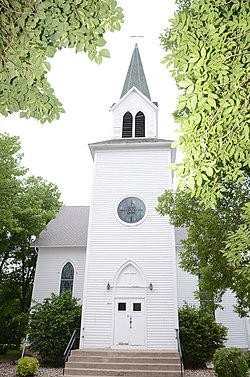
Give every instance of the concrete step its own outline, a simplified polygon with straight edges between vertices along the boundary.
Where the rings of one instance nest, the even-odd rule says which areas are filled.
[[[149,371],[141,370],[113,370],[93,369],[84,369],[70,368],[66,368],[65,371],[64,375],[68,377],[71,376],[78,376],[76,377],[82,376],[87,377],[85,376],[91,377],[95,376],[95,377],[99,376],[106,377],[122,377],[120,376],[129,377],[180,377],[180,371],[171,370],[163,371],[153,370]]]
[[[73,354],[69,356],[69,362],[81,362],[102,363],[107,363],[111,362],[118,363],[129,363],[135,359],[137,364],[141,364],[149,362],[152,364],[158,364],[156,363],[165,364],[174,364],[179,363],[179,357],[168,357],[170,356],[160,357],[152,356],[142,357],[137,354],[136,357],[126,356],[120,356],[122,357],[116,356],[92,356],[90,355],[86,356],[82,356],[74,354],[73,356]]]
[[[123,357],[149,357],[147,356],[154,357],[179,357],[179,355],[177,351],[154,350],[124,350],[102,349],[79,349],[77,350],[72,350],[71,353],[72,356],[100,356],[104,357],[109,356],[114,357],[118,356],[119,357],[125,356]]]
[[[65,367],[65,377],[149,377],[181,377],[179,356],[176,351],[140,350],[127,350],[95,349],[86,349],[82,350],[73,350]]]
[[[159,371],[164,370],[180,370],[180,365],[176,363],[177,364],[165,364],[167,363],[161,364],[159,363],[155,364],[147,363],[149,362],[142,364],[138,364],[137,365],[136,360],[131,360],[130,362],[126,363],[119,363],[115,362],[103,363],[80,362],[71,362],[71,360],[70,359],[68,363],[67,361],[67,369],[73,368],[84,369],[102,369],[107,370],[105,369],[114,370],[124,370],[122,369],[131,370],[155,370]]]

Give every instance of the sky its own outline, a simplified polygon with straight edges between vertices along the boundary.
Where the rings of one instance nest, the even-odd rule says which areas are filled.
[[[153,1],[137,0],[118,0],[118,5],[124,9],[125,18],[121,31],[113,33],[109,32],[105,36],[107,43],[104,47],[109,49],[112,58],[105,59],[101,65],[89,61],[86,54],[82,53],[77,54],[71,49],[65,49],[58,52],[50,62],[52,67],[48,77],[56,95],[63,104],[66,113],[61,115],[58,121],[42,125],[34,119],[20,119],[18,115],[14,114],[7,117],[0,116],[0,132],[20,136],[23,157],[23,166],[29,168],[29,175],[41,176],[45,179],[56,184],[61,192],[61,201],[66,205],[89,205],[91,195],[93,163],[87,144],[112,138],[112,128],[113,124],[112,115],[109,111],[111,105],[119,100],[134,47],[138,43],[140,53],[152,101],[159,101],[159,138],[172,139],[176,138],[174,131],[176,127],[172,115],[176,105],[177,89],[171,74],[161,62],[164,57],[165,53],[160,44],[159,36],[168,25],[168,20],[172,17],[175,8],[174,0],[157,0]],[[132,35],[145,36],[142,38],[131,38]]]

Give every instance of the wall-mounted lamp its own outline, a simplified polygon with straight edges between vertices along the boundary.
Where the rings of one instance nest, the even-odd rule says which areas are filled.
[[[108,290],[110,290],[111,287],[109,282],[108,281],[106,288]]]
[[[150,282],[149,286],[149,290],[151,290],[152,292],[153,288],[153,284]]]

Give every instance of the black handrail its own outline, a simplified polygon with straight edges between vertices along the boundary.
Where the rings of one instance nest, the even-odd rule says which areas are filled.
[[[79,347],[80,331],[80,329],[76,327],[72,334],[70,339],[65,349],[63,356],[64,365],[63,372],[63,376],[64,374],[65,364],[67,361],[70,354],[71,350],[75,349]],[[77,341],[78,339],[78,343]]]
[[[179,329],[175,329],[176,334],[176,338],[177,344],[179,355],[180,360],[181,372],[181,377],[185,376],[184,375],[184,365],[183,360],[182,349],[179,336]]]

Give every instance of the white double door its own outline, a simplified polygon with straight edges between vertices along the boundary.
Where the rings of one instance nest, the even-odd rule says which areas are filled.
[[[114,336],[114,346],[121,347],[134,347],[138,346],[139,347],[145,345],[145,302],[144,298],[116,298],[115,301]]]

